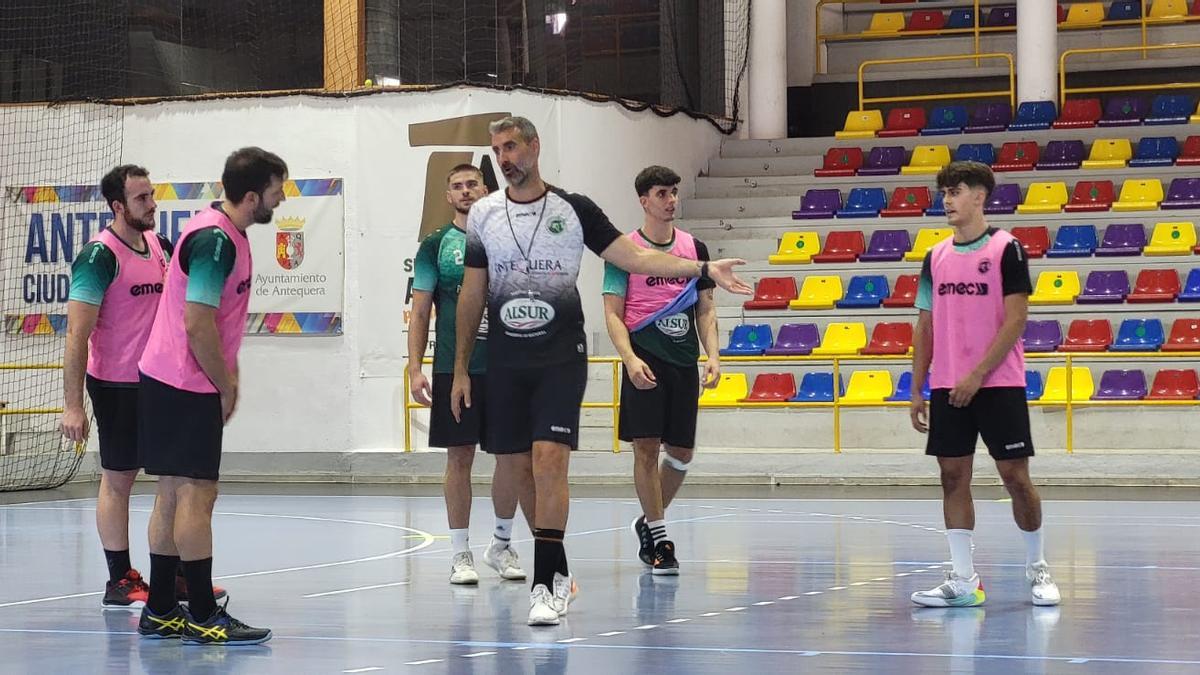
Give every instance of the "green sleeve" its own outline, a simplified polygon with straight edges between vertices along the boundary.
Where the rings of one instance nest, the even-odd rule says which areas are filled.
[[[431,292],[435,290],[438,279],[438,255],[443,232],[439,230],[427,236],[420,246],[415,259],[413,285],[413,290]]]
[[[625,296],[627,291],[628,281],[628,273],[611,263],[606,262],[602,290],[602,294]]]
[[[69,300],[97,306],[101,305],[105,292],[117,275],[117,262],[115,254],[105,245],[97,240],[86,245],[73,262],[69,296]]]
[[[232,272],[236,258],[236,252],[232,243],[224,231],[215,227],[192,234],[180,249],[181,261],[187,262],[185,271],[189,274],[185,301],[219,307],[226,280]]]
[[[924,259],[920,276],[917,295],[914,304],[917,309],[927,311],[932,311],[933,297],[933,287],[930,258],[928,252]]]

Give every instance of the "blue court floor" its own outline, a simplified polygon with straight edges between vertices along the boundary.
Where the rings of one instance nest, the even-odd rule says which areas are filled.
[[[527,628],[528,587],[522,582],[501,582],[480,560],[491,529],[490,501],[475,498],[472,537],[482,580],[477,588],[450,587],[444,509],[439,497],[398,487],[361,495],[336,485],[307,495],[268,485],[256,494],[223,494],[215,518],[215,573],[230,593],[233,616],[274,630],[274,639],[262,646],[224,649],[139,640],[135,612],[100,610],[105,566],[94,528],[94,500],[87,497],[0,505],[0,671],[26,673],[600,673],[751,674],[817,672],[892,673],[1200,673],[1200,501],[1149,501],[1170,490],[1144,492],[1145,499],[1112,499],[1096,488],[1092,500],[1046,499],[1047,556],[1064,598],[1061,608],[1033,608],[1023,576],[1023,545],[1006,503],[992,495],[977,504],[976,559],[989,599],[981,609],[917,609],[907,598],[912,591],[940,583],[947,559],[939,502],[930,499],[778,498],[767,488],[754,491],[768,498],[721,498],[722,492],[682,499],[668,512],[670,536],[676,541],[683,571],[679,578],[653,578],[637,560],[629,523],[640,511],[626,490],[592,490],[572,502],[567,549],[582,592],[560,627]],[[132,502],[133,558],[148,569],[144,533],[152,496],[138,494]],[[527,570],[532,573],[532,545],[522,522],[517,545]],[[35,494],[5,497],[33,501]],[[931,488],[911,494],[936,496]]]

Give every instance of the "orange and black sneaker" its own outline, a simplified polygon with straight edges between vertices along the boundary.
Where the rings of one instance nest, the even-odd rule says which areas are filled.
[[[631,523],[631,528],[633,532],[638,539],[638,554],[639,558],[644,564],[653,566],[654,562],[655,548],[652,533],[643,514]]]
[[[679,564],[676,558],[675,553],[674,544],[668,540],[659,541],[655,546],[652,574],[656,576],[674,576],[679,574]]]
[[[188,616],[182,640],[184,644],[211,646],[240,646],[261,644],[269,640],[273,635],[269,629],[251,627],[229,615],[226,609],[227,603],[219,605],[208,620],[200,622]]]
[[[175,580],[175,590],[177,602],[187,603],[189,599],[186,579],[182,574],[177,574]],[[221,587],[214,585],[213,587],[214,599],[219,601],[227,596],[226,590]]]
[[[149,588],[138,571],[132,568],[119,580],[106,582],[105,592],[101,604],[103,609],[139,609],[144,607],[148,598]]]
[[[188,616],[181,606],[177,604],[168,613],[161,615],[157,615],[148,607],[143,607],[138,626],[139,635],[151,639],[164,639],[179,638],[184,635]]]

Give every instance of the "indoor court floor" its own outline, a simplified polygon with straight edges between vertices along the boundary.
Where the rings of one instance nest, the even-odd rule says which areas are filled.
[[[522,582],[501,582],[481,561],[493,520],[485,486],[477,486],[471,532],[482,583],[476,588],[450,587],[446,517],[441,499],[429,487],[226,486],[215,510],[215,573],[229,592],[233,616],[274,630],[274,639],[262,646],[221,649],[138,639],[135,611],[100,611],[105,565],[94,528],[94,488],[84,484],[61,492],[0,495],[0,570],[0,671],[28,673],[602,673],[936,673],[1199,673],[1200,654],[1200,500],[1194,490],[1116,490],[1103,488],[1045,493],[1047,555],[1064,599],[1060,608],[1033,608],[1023,573],[1023,545],[1001,493],[989,489],[977,495],[976,561],[989,599],[980,609],[918,609],[907,596],[941,581],[947,555],[936,488],[896,491],[879,488],[853,490],[688,488],[667,515],[681,561],[681,577],[652,577],[638,561],[629,523],[640,512],[628,488],[577,489],[572,503],[566,548],[582,591],[559,627],[528,628],[528,586]],[[133,498],[131,524],[135,565],[148,570],[144,532],[153,497],[144,493]],[[532,574],[532,544],[522,521],[515,540],[526,570]]]

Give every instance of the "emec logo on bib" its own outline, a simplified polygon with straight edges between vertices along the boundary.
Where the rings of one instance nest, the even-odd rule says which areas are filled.
[[[682,337],[688,334],[691,329],[691,325],[689,317],[684,313],[679,313],[659,319],[655,323],[656,328],[661,332],[671,337]]]
[[[526,332],[542,328],[555,319],[555,310],[550,304],[534,298],[524,297],[518,297],[508,301],[501,307],[500,312],[501,319],[505,326],[514,330]]]

